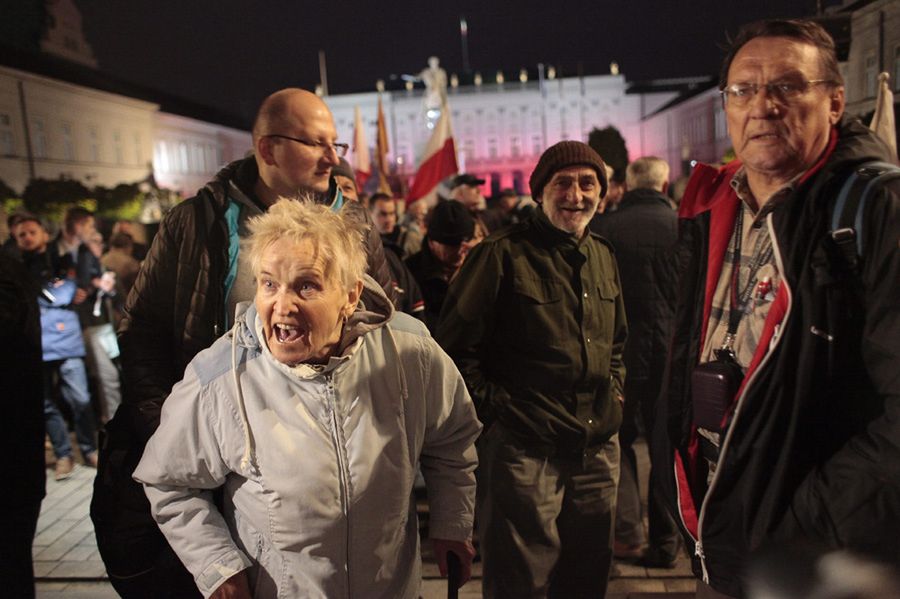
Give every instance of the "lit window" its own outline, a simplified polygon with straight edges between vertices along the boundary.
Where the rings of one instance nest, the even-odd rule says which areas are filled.
[[[11,120],[9,114],[0,113],[0,155],[7,156],[15,155],[14,139],[10,124],[11,126]]]
[[[13,138],[11,130],[5,129],[0,129],[0,155],[7,156],[11,156],[15,155]]]
[[[47,157],[47,138],[43,120],[39,119],[35,119],[32,124],[32,137],[33,153],[36,158],[43,158]]]
[[[177,171],[181,173],[185,173],[189,172],[189,161],[188,148],[186,142],[180,142],[178,145],[178,167]]]
[[[115,160],[117,164],[124,164],[124,153],[122,145],[121,134],[119,131],[113,131],[113,140],[114,148]]]
[[[100,162],[101,156],[101,145],[99,132],[97,126],[90,126],[88,131],[90,152],[90,157],[93,162]]]
[[[74,144],[72,134],[72,127],[70,123],[61,123],[61,133],[63,149],[63,156],[65,160],[71,161],[75,159]]]
[[[156,144],[155,151],[155,156],[154,158],[155,168],[158,172],[165,173],[170,171],[170,165],[168,153],[168,148],[166,142],[161,140]]]

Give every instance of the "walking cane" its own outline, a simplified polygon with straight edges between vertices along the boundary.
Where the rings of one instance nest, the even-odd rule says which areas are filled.
[[[458,592],[461,575],[461,565],[460,560],[456,553],[448,551],[446,556],[448,579],[448,591],[447,595],[448,599],[458,599]]]

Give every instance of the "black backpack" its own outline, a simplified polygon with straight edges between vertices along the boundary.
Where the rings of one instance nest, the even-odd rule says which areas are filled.
[[[841,252],[846,267],[850,272],[858,273],[862,261],[864,242],[863,217],[867,201],[881,189],[889,181],[900,178],[900,166],[880,161],[869,161],[855,167],[842,186],[833,205],[829,235]]]

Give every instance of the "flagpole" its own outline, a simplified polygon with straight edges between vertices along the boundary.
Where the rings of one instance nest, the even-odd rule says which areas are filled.
[[[319,61],[320,77],[320,81],[322,88],[322,96],[328,96],[327,72],[325,54],[324,50],[319,50],[318,55]]]
[[[464,15],[461,15],[459,20],[460,24],[461,44],[462,48],[463,68],[464,72],[466,73],[470,72],[468,52],[468,42],[467,35],[468,31],[467,22]]]

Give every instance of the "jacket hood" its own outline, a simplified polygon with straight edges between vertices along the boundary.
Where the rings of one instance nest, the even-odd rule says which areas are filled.
[[[838,144],[829,162],[829,170],[840,170],[849,166],[875,160],[896,163],[896,158],[891,156],[891,152],[886,144],[858,119],[854,119],[841,125],[839,132],[839,139]]]
[[[220,206],[226,206],[228,196],[247,203],[252,204],[253,188],[259,176],[258,168],[254,156],[234,161],[224,166],[205,187]]]
[[[294,376],[310,378],[324,371],[332,371],[349,359],[362,342],[362,337],[367,333],[385,325],[393,316],[394,308],[379,284],[368,275],[363,275],[364,292],[368,304],[360,300],[354,313],[348,320],[335,356],[331,357],[323,370],[307,364],[301,364],[293,367],[276,361],[263,341],[262,328],[255,305],[252,301],[242,302],[236,307],[235,323],[228,335],[231,341],[232,369],[233,383],[240,417],[243,424],[245,449],[241,462],[242,469],[255,469],[255,441],[250,428],[238,372],[238,347],[242,348],[250,354],[262,354],[272,360],[281,369]]]

